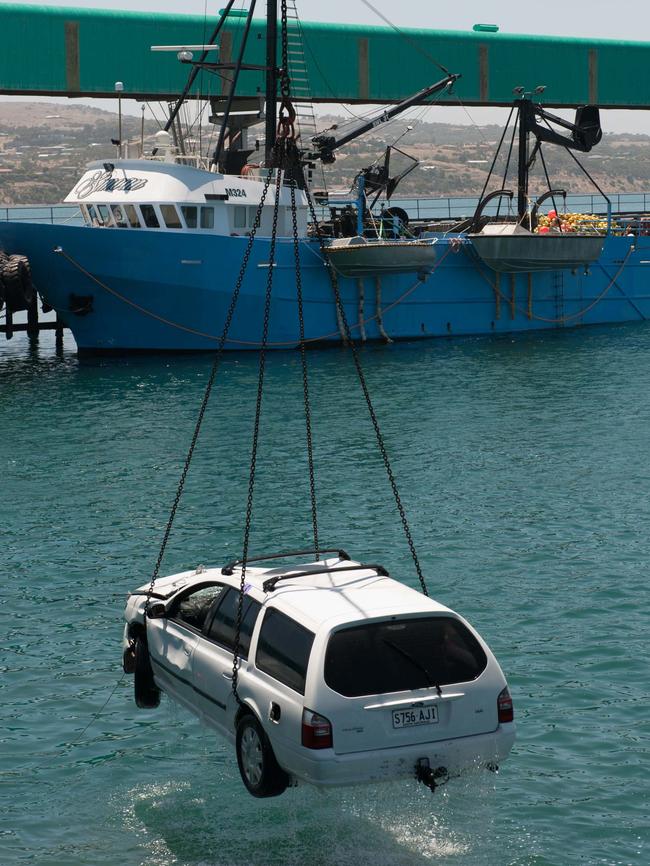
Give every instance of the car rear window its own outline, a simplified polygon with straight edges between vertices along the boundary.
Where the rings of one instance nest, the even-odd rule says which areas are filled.
[[[475,637],[461,622],[449,617],[429,617],[368,624],[343,629],[331,634],[326,652],[324,674],[327,685],[344,696],[352,697],[404,691],[473,680],[481,674],[487,663],[486,655]]]
[[[269,609],[266,614],[260,632],[255,662],[258,669],[264,672],[298,692],[304,694],[307,667],[314,638],[314,634],[277,610]]]

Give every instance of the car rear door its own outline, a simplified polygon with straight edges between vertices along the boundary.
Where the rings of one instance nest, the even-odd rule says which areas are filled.
[[[494,731],[498,724],[495,686],[492,675],[484,675],[489,660],[478,639],[460,620],[446,616],[394,618],[388,621],[365,623],[336,630],[330,636],[325,655],[323,700],[318,710],[332,723],[334,751],[340,754],[432,742]]]
[[[294,765],[296,753],[301,749],[301,729],[306,679],[315,634],[276,608],[267,606],[259,632],[256,645],[254,666],[249,665],[249,671],[246,682],[259,709],[262,723],[269,737],[276,757],[281,766],[290,771]]]

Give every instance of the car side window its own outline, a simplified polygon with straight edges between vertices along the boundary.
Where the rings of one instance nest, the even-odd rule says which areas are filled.
[[[224,595],[217,608],[212,621],[209,625],[207,632],[209,638],[232,652],[234,651],[237,612],[239,592],[229,589]],[[261,606],[257,601],[245,596],[243,602],[239,652],[240,658],[247,659],[252,634]]]
[[[198,630],[202,630],[208,613],[214,602],[221,594],[225,588],[223,584],[204,585],[189,592],[174,602],[169,612],[169,618],[179,621]]]
[[[264,672],[298,692],[304,695],[307,668],[314,638],[314,634],[277,610],[269,609],[266,614],[260,631],[255,662],[258,669]]]

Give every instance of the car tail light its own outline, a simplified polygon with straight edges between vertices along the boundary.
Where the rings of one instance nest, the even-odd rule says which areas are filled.
[[[513,702],[507,685],[500,693],[497,700],[498,712],[498,719],[500,723],[512,722],[514,718],[514,713]]]
[[[318,749],[331,748],[333,743],[331,722],[323,716],[309,709],[304,707],[302,717],[302,745],[307,748],[312,749]]]

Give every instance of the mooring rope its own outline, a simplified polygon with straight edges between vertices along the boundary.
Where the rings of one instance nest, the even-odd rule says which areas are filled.
[[[218,336],[192,328],[162,316],[142,306],[109,286],[89,271],[79,262],[59,245],[52,251],[62,256],[89,279],[114,297],[145,315],[168,326],[187,333],[214,341],[220,340]],[[409,296],[433,274],[452,250],[451,245],[434,265],[429,273],[423,277],[419,277],[413,285],[392,302],[383,308],[383,315],[401,303]],[[305,344],[322,342],[340,336],[339,330],[313,337],[305,338]],[[260,343],[256,341],[247,341],[228,337],[227,344],[256,348],[260,348]],[[268,341],[267,346],[275,348],[290,348],[296,345],[296,340],[286,341]],[[357,330],[378,319],[376,313],[350,326],[350,330]]]

